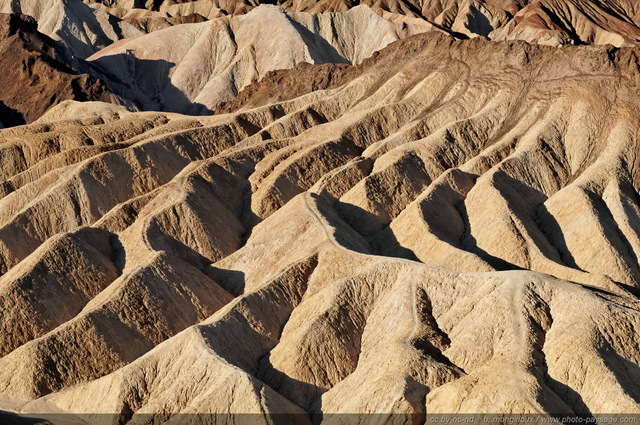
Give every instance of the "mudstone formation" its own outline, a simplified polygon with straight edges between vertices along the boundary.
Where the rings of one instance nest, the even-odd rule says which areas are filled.
[[[429,414],[530,414],[588,416],[613,413],[640,414],[640,159],[638,143],[640,100],[640,5],[631,0],[517,0],[279,1],[266,4],[251,0],[144,1],[0,0],[0,65],[16,84],[0,86],[0,91],[0,225],[0,408],[11,421],[22,415],[60,421],[72,414],[77,424],[239,423],[232,414],[248,414],[259,423],[422,423]]]

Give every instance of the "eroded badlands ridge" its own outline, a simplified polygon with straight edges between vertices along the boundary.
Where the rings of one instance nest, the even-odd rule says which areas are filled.
[[[65,47],[62,61],[67,65],[102,81],[133,109],[177,112],[187,114],[210,114],[223,102],[231,101],[239,91],[271,71],[291,68],[302,62],[356,64],[393,41],[418,33],[432,30],[444,32],[459,39],[480,37],[492,40],[521,40],[538,44],[557,46],[570,44],[591,45],[638,46],[640,38],[639,9],[635,0],[541,0],[537,1],[479,0],[343,1],[339,0],[307,1],[242,1],[232,0],[162,1],[104,0],[100,2],[75,0],[0,0],[0,12],[29,14],[39,22],[39,30]]]
[[[163,20],[197,16],[210,19],[224,15],[236,15],[246,13],[262,3],[276,4],[290,11],[315,13],[332,12],[344,12],[357,5],[366,5],[385,18],[407,22],[427,22],[457,37],[487,37],[493,40],[519,39],[531,42],[553,45],[576,44],[594,44],[637,45],[640,40],[640,8],[635,0],[407,0],[276,0],[270,1],[248,0],[199,0],[191,1],[161,0],[137,1],[126,0],[85,0],[88,4],[103,10],[109,10],[120,17],[135,16],[159,22]]]
[[[301,413],[295,418],[306,423],[305,412],[322,413],[323,424],[342,420],[331,413],[406,413],[418,420],[426,412],[640,413],[640,315],[639,161],[637,155],[639,61],[636,50],[596,47],[553,48],[516,42],[457,41],[441,34],[427,32],[392,44],[358,66],[319,70],[331,76],[296,80],[297,70],[272,74],[219,116],[197,118],[154,112],[131,113],[111,104],[64,102],[34,124],[1,131],[2,197],[0,201],[0,394],[6,407],[39,414],[63,411],[85,414],[88,422],[126,419],[132,423],[179,420],[178,413]],[[296,98],[265,96],[271,80],[290,79]],[[97,416],[92,413],[122,413],[123,417]]]
[[[88,60],[107,75],[112,88],[123,96],[127,96],[143,109],[168,111],[192,114],[210,114],[220,103],[232,100],[238,92],[270,71],[290,68],[302,62],[314,64],[333,63],[358,63],[392,42],[410,35],[430,30],[432,26],[395,23],[378,16],[366,6],[356,7],[344,13],[309,14],[289,12],[273,5],[263,5],[242,16],[223,17],[207,22],[179,25],[139,37],[120,41],[92,55]]]
[[[3,82],[0,88],[0,125],[7,127],[33,122],[53,106],[65,100],[119,102],[118,98],[109,92],[104,84],[87,74],[82,74],[69,66],[64,62],[65,49],[43,34],[37,31],[37,23],[33,18],[25,15],[0,14],[0,69],[2,73]]]

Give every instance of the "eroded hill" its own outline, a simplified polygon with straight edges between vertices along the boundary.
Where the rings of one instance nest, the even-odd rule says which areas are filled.
[[[472,37],[481,36],[496,40],[520,39],[530,42],[553,45],[576,44],[590,44],[637,45],[640,40],[640,8],[635,0],[427,0],[362,0],[358,1],[336,0],[282,0],[263,2],[256,0],[203,0],[187,1],[165,0],[133,1],[129,0],[86,0],[89,4],[112,7],[113,13],[124,16],[128,13],[173,17],[198,15],[209,19],[218,16],[244,14],[262,3],[276,4],[290,11],[315,13],[334,12],[344,12],[357,5],[367,5],[383,17],[393,20],[402,20],[406,22],[425,21],[459,37]]]
[[[168,111],[192,114],[210,114],[220,103],[232,100],[240,90],[263,77],[268,71],[291,68],[302,62],[314,64],[333,63],[358,63],[392,42],[410,35],[431,30],[432,26],[395,23],[380,17],[364,5],[342,13],[313,14],[289,12],[277,6],[263,5],[245,15],[218,18],[208,22],[179,25],[139,37],[120,41],[100,51],[89,58],[89,62],[104,73],[107,82],[114,91],[133,100],[141,109]]]
[[[103,83],[87,74],[82,74],[64,63],[64,48],[58,45],[51,39],[38,31],[36,21],[29,16],[14,14],[0,14],[0,68],[2,72],[2,84],[0,84],[0,121],[4,127],[8,127],[33,122],[42,115],[51,107],[65,100],[119,102],[118,98],[111,93]]]
[[[314,67],[274,73],[226,106],[226,114],[199,118],[156,112],[131,113],[113,105],[64,102],[32,125],[0,131],[0,151],[5,162],[0,203],[0,348],[0,394],[14,409],[41,414],[54,411],[81,413],[87,421],[150,423],[179,421],[178,413],[295,413],[300,423],[310,423],[309,413],[322,413],[322,423],[341,423],[340,413],[406,414],[416,420],[429,413],[639,413],[640,393],[639,232],[637,132],[639,60],[635,49],[585,46],[560,49],[517,42],[459,41],[438,33],[424,33],[393,43],[358,66]],[[268,96],[274,83],[292,86],[294,96]],[[123,416],[89,416],[100,411]]]
[[[0,0],[0,12],[10,14],[22,14],[30,16],[38,22],[39,31],[55,40],[63,43],[69,50],[70,55],[66,58],[68,62],[75,58],[84,59],[115,41],[125,38],[131,38],[144,34],[140,29],[110,14],[96,10],[86,5],[80,0]]]

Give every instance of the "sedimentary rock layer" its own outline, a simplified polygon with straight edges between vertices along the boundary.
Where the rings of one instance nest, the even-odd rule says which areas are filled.
[[[639,60],[635,49],[606,47],[545,47],[518,42],[460,41],[432,32],[398,41],[357,66],[318,71],[324,74],[295,81],[299,70],[275,72],[218,116],[197,118],[158,112],[131,113],[114,105],[62,103],[32,125],[0,131],[0,153],[5,162],[0,205],[0,329],[0,395],[19,411],[39,413],[67,411],[82,414],[86,421],[157,423],[183,420],[179,413],[292,413],[299,422],[310,423],[309,413],[322,414],[322,423],[341,423],[341,413],[407,414],[417,421],[426,413],[639,413],[640,394],[639,234],[637,132]],[[295,97],[265,95],[273,81],[289,81]],[[90,415],[120,412],[120,417]]]
[[[536,43],[553,45],[576,44],[590,44],[637,45],[640,40],[640,8],[635,0],[362,0],[358,1],[336,0],[282,0],[263,2],[256,0],[200,0],[190,1],[160,0],[141,1],[121,0],[86,0],[91,4],[106,4],[120,8],[119,10],[152,11],[147,13],[166,14],[173,17],[190,15],[195,13],[208,18],[246,13],[262,3],[276,4],[290,11],[315,13],[334,12],[344,12],[357,5],[363,4],[371,7],[375,12],[388,19],[408,22],[426,21],[458,37],[474,37],[481,36],[496,40],[518,39]]]
[[[331,13],[319,15],[288,12],[277,6],[263,5],[242,16],[224,17],[207,22],[175,26],[140,37],[122,40],[100,51],[88,59],[92,64],[109,76],[107,82],[113,90],[131,99],[143,109],[160,110],[196,114],[210,113],[219,103],[231,100],[240,90],[264,76],[269,71],[290,68],[303,61],[312,64],[333,63],[358,63],[393,41],[431,29],[429,25],[406,25],[391,22],[378,16],[364,5],[344,13]]]
[[[37,30],[37,22],[27,15],[9,14],[0,14],[0,70],[2,70],[2,83],[0,87],[0,122],[6,127],[30,123],[37,119],[51,107],[65,100],[118,102],[120,100],[110,92],[103,83],[87,74],[82,74],[64,63],[65,48]]]
[[[79,0],[0,0],[0,13],[29,15],[39,23],[39,31],[55,40],[64,43],[70,50],[74,57],[83,59],[117,40],[139,36],[143,34],[142,30],[110,14],[93,9]]]

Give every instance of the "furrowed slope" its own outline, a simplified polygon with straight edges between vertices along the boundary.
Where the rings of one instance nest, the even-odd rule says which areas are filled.
[[[589,44],[637,45],[640,41],[640,9],[634,0],[413,0],[365,0],[357,1],[335,0],[281,0],[274,3],[290,11],[314,13],[335,12],[344,12],[357,5],[368,5],[381,16],[390,20],[409,23],[427,22],[455,36],[464,38],[482,36],[494,40],[521,40],[548,45]],[[230,1],[224,0],[168,1],[152,0],[146,2],[110,1],[96,2],[118,6],[120,10],[139,11],[146,9],[174,17],[185,16],[195,13],[210,18],[223,14],[236,15],[246,13],[264,2],[249,0]]]
[[[86,5],[80,0],[0,0],[0,13],[27,14],[38,21],[40,31],[55,40],[64,43],[75,57],[85,59],[100,49],[122,38],[139,36],[144,33],[140,29],[109,14],[94,9]],[[75,58],[70,57],[66,59],[70,62]]]
[[[427,32],[394,43],[355,67],[340,67],[327,85],[321,76],[290,81],[295,98],[261,96],[275,82],[296,78],[297,70],[280,72],[248,91],[247,104],[228,106],[228,114],[196,118],[163,113],[129,113],[110,105],[62,103],[36,124],[0,131],[0,152],[10,166],[3,169],[4,196],[0,201],[0,301],[12,306],[0,319],[3,329],[21,322],[20,332],[0,333],[5,350],[0,361],[0,395],[24,413],[72,412],[88,423],[173,423],[185,413],[287,413],[300,422],[342,423],[344,413],[378,413],[380,420],[420,421],[426,412],[581,414],[639,412],[640,386],[639,240],[637,129],[639,61],[635,49],[574,46],[559,49],[520,42],[458,41],[441,34]],[[78,296],[60,292],[61,279],[73,270],[91,270],[91,281],[79,272],[68,277]],[[44,301],[53,291],[59,313],[52,314]],[[50,271],[48,280],[28,280],[45,267]]]
[[[206,21],[206,20],[224,16],[218,9],[203,10],[201,6],[193,9],[205,14],[203,15],[194,11],[190,13],[181,13],[176,11],[166,12],[151,11],[137,8],[129,9],[117,7],[108,7],[100,3],[89,3],[90,6],[100,11],[105,12],[133,25],[142,29],[146,32],[151,32],[177,25],[188,23],[197,23]]]
[[[112,76],[108,81],[113,90],[128,96],[144,109],[163,110],[192,114],[207,113],[221,102],[231,100],[240,90],[272,70],[290,68],[301,62],[319,64],[328,62],[347,63],[358,63],[393,41],[430,28],[423,26],[406,26],[390,22],[376,15],[366,7],[355,8],[346,13],[316,15],[286,12],[279,7],[264,5],[243,16],[219,18],[205,23],[181,25],[115,44],[97,53],[89,59],[92,64]]]
[[[3,72],[4,83],[0,87],[0,96],[1,108],[0,119],[5,127],[31,123],[42,115],[51,107],[65,100],[118,102],[118,98],[109,92],[103,83],[86,74],[81,74],[63,63],[64,52],[54,41],[37,31],[37,24],[33,18],[24,15],[8,14],[0,14],[0,68]]]

